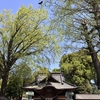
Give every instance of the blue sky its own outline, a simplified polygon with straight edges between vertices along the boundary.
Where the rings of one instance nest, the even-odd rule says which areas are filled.
[[[22,5],[27,6],[29,6],[31,4],[34,6],[32,7],[39,9],[40,5],[37,3],[41,1],[42,0],[0,0],[0,11],[1,13],[4,9],[8,10],[12,10],[13,13],[16,13]],[[58,65],[59,62],[53,64],[51,64],[50,69],[52,70],[54,68],[59,68]]]
[[[32,7],[38,8],[39,6],[38,2],[41,0],[0,0],[0,12],[5,9],[9,10],[9,9],[13,10],[11,11],[14,12],[14,13],[18,11],[19,8],[23,5],[27,6],[31,4],[34,6]]]

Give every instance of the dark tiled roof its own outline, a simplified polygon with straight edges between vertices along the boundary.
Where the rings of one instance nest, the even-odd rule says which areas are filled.
[[[24,89],[35,89],[39,90],[45,87],[46,86],[51,86],[57,89],[76,89],[76,87],[70,85],[65,83],[61,84],[62,83],[49,82],[49,85],[48,83],[46,84],[40,83],[42,84],[36,85],[32,85],[24,87]]]
[[[25,87],[22,88],[26,89],[41,89],[45,87],[46,86],[51,86],[57,89],[76,89],[77,87],[70,84],[66,82],[65,82],[64,78],[61,73],[51,73],[51,74],[46,81],[46,75],[44,74],[40,74],[38,75],[36,84],[31,84]]]
[[[56,79],[56,81],[61,83],[61,82],[65,80],[61,73],[50,73],[50,74],[49,78],[46,74],[39,73],[41,74],[38,74],[37,79],[36,78],[37,82],[40,82],[46,79],[48,79],[48,80],[52,78],[55,82]]]
[[[76,100],[100,100],[100,95],[96,94],[76,94]]]

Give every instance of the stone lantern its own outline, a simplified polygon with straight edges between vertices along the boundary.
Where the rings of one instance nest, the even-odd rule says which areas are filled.
[[[27,98],[28,100],[32,100],[32,96],[34,96],[34,92],[32,91],[28,91],[27,93],[26,91]]]
[[[65,95],[65,96],[67,99],[68,100],[73,100],[73,98],[72,98],[74,94],[73,92],[67,91]]]

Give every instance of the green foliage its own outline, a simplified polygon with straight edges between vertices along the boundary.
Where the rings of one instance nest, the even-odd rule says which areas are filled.
[[[2,19],[0,23],[1,25],[0,31],[1,33],[1,41],[0,45],[1,55],[3,55],[6,61],[7,59],[7,57],[9,57],[9,63],[11,63],[11,65],[18,59],[24,56],[27,56],[33,54],[37,55],[45,48],[46,48],[48,44],[49,46],[48,37],[43,31],[44,27],[43,21],[47,18],[48,13],[44,10],[36,10],[34,9],[30,6],[26,8],[27,7],[22,6],[16,14],[17,15],[13,15],[10,11],[6,11],[6,10],[2,12],[0,19]],[[1,64],[3,67],[3,63],[1,58]],[[14,61],[11,60],[15,59],[14,60]],[[8,56],[6,55],[10,55]],[[7,67],[9,67],[8,65]]]
[[[66,79],[66,81],[67,81],[76,85],[77,87],[78,85],[78,92],[81,93],[90,93],[94,92],[92,90],[91,82],[89,81],[94,80],[96,80],[96,72],[94,70],[93,64],[90,56],[86,55],[86,51],[80,50],[80,51],[72,53],[73,54],[63,55],[60,62],[60,68],[62,72],[63,72]],[[86,87],[88,88],[85,88]]]
[[[29,65],[25,62],[21,62],[23,63],[20,63],[20,65],[14,66],[13,70],[11,70],[10,75],[11,78],[14,74],[16,78],[17,75],[22,81],[23,83],[23,86],[30,82],[32,82],[32,70]]]
[[[78,89],[79,93],[88,93],[86,94],[90,93],[94,93],[92,89],[93,88],[88,80],[86,80],[88,79],[84,80],[83,85],[82,83],[79,87],[78,85]]]
[[[13,14],[9,11],[3,11],[0,15],[0,33],[0,56],[1,54],[0,63],[1,69],[2,71],[4,66],[6,66],[10,71],[10,68],[17,60],[22,58],[26,56],[33,55],[34,55],[33,59],[35,60],[40,58],[42,63],[43,60],[41,59],[49,58],[48,56],[47,58],[47,54],[53,53],[54,48],[55,48],[57,52],[57,49],[60,48],[56,45],[55,47],[56,40],[55,36],[47,31],[47,27],[45,24],[45,20],[47,19],[48,15],[47,11],[46,11],[42,9],[41,10],[33,9],[32,6],[26,7],[22,6],[19,10],[15,15]],[[43,52],[44,50],[45,52],[45,53]],[[46,55],[45,54],[46,52]],[[7,64],[4,64],[5,63]]]
[[[32,82],[32,71],[30,67],[25,63],[27,62],[22,62],[19,66],[21,67],[15,66],[13,67],[13,71],[12,69],[9,76],[9,79],[7,87],[6,94],[7,98],[9,98],[11,100],[11,98],[17,97],[17,98],[21,99],[23,92],[22,87],[27,84],[31,82]]]
[[[75,51],[83,48],[88,50],[89,54],[91,55],[92,61],[94,65],[94,68],[96,72],[97,76],[97,84],[99,89],[100,87],[100,65],[99,61],[98,54],[100,51],[100,0],[46,0],[46,6],[47,6],[52,9],[53,13],[52,19],[52,23],[53,23],[55,27],[58,31],[59,32],[64,35],[64,43],[63,41],[64,50],[70,52],[67,50]],[[77,61],[76,63],[78,63]]]
[[[39,67],[33,74],[33,78],[34,80],[32,81],[35,81],[38,74],[43,74],[47,76],[47,79],[50,74],[49,69],[45,67]]]
[[[20,98],[20,97],[22,94],[22,87],[23,83],[20,77],[18,76],[12,76],[11,78],[10,76],[9,82],[7,86],[6,93],[7,98],[10,100],[12,99],[10,98],[15,98],[16,97]]]
[[[61,72],[61,70],[57,68],[54,68],[52,71],[52,72],[57,73]]]
[[[7,82],[8,76],[10,71],[13,67],[14,65],[19,65],[19,64],[24,58],[28,59],[30,55],[31,61],[33,60],[35,66],[41,63],[45,63],[46,61],[50,62],[50,58],[53,58],[60,50],[60,49],[57,43],[56,35],[52,34],[49,30],[48,26],[46,24],[46,20],[48,16],[48,12],[46,10],[42,9],[34,9],[31,5],[28,7],[22,6],[16,14],[14,14],[10,11],[5,10],[1,13],[0,14],[0,76],[2,79],[1,91],[3,94],[4,96],[5,89]],[[18,67],[20,66],[16,66]]]

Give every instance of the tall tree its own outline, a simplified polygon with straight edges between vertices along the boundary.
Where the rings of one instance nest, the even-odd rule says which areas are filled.
[[[95,74],[94,69],[92,61],[90,56],[89,56],[85,54],[87,53],[82,50],[80,50],[80,51],[65,55],[63,55],[60,61],[60,69],[63,73],[65,77],[66,81],[76,85],[78,88],[78,93],[93,93],[92,88],[93,88],[92,85],[91,81],[92,79],[95,83],[96,81],[96,72]],[[88,88],[85,88],[86,87]]]
[[[11,11],[7,11],[5,10],[1,13],[0,14],[0,76],[2,80],[1,89],[1,91],[0,95],[4,96],[5,94],[8,78],[9,72],[13,67],[14,64],[16,64],[20,63],[22,58],[27,57],[31,55],[32,55],[36,63],[36,61],[37,57],[39,60],[39,58],[43,59],[48,58],[48,53],[50,56],[50,54],[54,49],[55,48],[54,44],[56,41],[54,35],[48,32],[48,28],[46,27],[45,26],[45,21],[48,15],[47,11],[46,11],[42,9],[38,10],[33,8],[32,6],[26,7],[22,6],[16,14],[12,14],[12,12]],[[57,45],[56,48],[57,50]]]
[[[97,54],[99,53],[100,49],[100,16],[100,0],[56,0],[46,0],[46,5],[49,6],[50,9],[52,9],[54,16],[54,18],[52,22],[54,22],[55,26],[59,26],[58,30],[59,29],[60,31],[58,32],[62,32],[64,34],[64,38],[66,42],[65,42],[64,46],[65,45],[69,48],[73,46],[74,46],[76,50],[76,48],[83,48],[88,50],[88,54],[90,54],[92,59],[92,61],[94,65],[95,70],[97,74],[97,84],[100,89],[100,65],[99,60]]]

